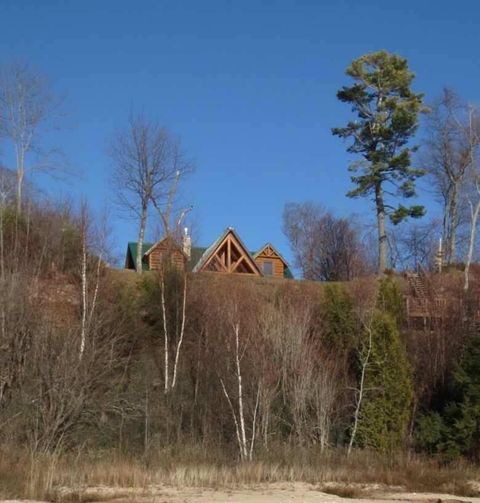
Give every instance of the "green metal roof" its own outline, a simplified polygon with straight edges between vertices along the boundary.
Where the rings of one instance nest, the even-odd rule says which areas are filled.
[[[125,264],[125,268],[130,269],[135,269],[138,246],[138,242],[128,242]],[[190,272],[203,254],[207,248],[201,247],[192,247],[191,252],[191,258],[187,264],[187,270]],[[144,242],[142,248],[143,255],[152,247],[155,243]],[[148,260],[143,256],[142,264],[142,270],[147,271],[149,270]]]
[[[130,269],[136,269],[136,264],[138,248],[138,242],[128,242],[126,257],[125,264],[125,268]],[[154,244],[145,242],[144,242],[142,246],[142,255],[144,255],[147,250]],[[148,261],[143,258],[142,261],[142,271],[148,271],[149,269]]]
[[[189,261],[187,263],[187,269],[190,273],[203,255],[207,249],[208,248],[202,247],[192,247],[191,252],[191,257]]]

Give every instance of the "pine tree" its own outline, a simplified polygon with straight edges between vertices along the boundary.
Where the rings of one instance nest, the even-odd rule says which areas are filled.
[[[332,129],[333,134],[345,139],[351,138],[353,142],[347,149],[348,153],[361,154],[361,160],[351,164],[349,170],[354,173],[352,180],[356,187],[347,194],[350,197],[359,197],[372,196],[376,209],[378,233],[379,259],[379,272],[383,273],[387,266],[387,236],[385,220],[387,215],[395,225],[408,217],[419,217],[424,215],[424,207],[417,205],[407,207],[401,204],[395,208],[387,202],[385,196],[397,196],[408,198],[415,196],[415,180],[424,174],[423,170],[411,168],[411,153],[416,149],[407,145],[417,128],[419,113],[422,109],[422,95],[414,93],[410,88],[414,75],[409,69],[406,59],[383,51],[365,55],[353,61],[345,73],[355,81],[351,87],[344,86],[336,95],[340,101],[350,104],[359,119],[349,122],[345,127]]]

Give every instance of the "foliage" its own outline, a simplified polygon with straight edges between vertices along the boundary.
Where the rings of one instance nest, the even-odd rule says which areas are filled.
[[[456,458],[461,455],[480,460],[479,454],[480,440],[480,334],[475,334],[466,346],[464,354],[453,374],[453,400],[447,403],[441,412],[427,412],[420,418],[416,437],[418,446],[430,452],[440,453],[448,459]]]
[[[355,173],[361,169],[361,174],[352,177],[352,181],[358,186],[347,194],[353,197],[369,195],[381,184],[388,181],[397,188],[397,194],[403,197],[409,198],[415,195],[415,180],[424,174],[422,170],[411,168],[411,154],[416,148],[406,146],[409,140],[418,127],[418,115],[422,108],[422,95],[413,93],[410,88],[414,75],[409,69],[406,59],[381,51],[365,55],[352,62],[345,72],[356,82],[350,87],[344,87],[336,94],[339,100],[351,105],[359,120],[349,122],[345,128],[333,128],[333,134],[345,138],[353,138],[353,144],[348,148],[348,152],[362,155],[365,162],[352,164],[350,170]],[[391,214],[392,221],[396,224],[408,216],[417,217],[422,216],[424,211],[422,206],[407,207],[400,205]]]
[[[379,286],[377,305],[379,310],[390,314],[398,327],[402,327],[406,320],[405,303],[404,296],[400,290],[398,283],[393,277],[385,277],[380,282],[380,288]]]
[[[388,313],[377,311],[374,315],[371,326],[372,346],[369,362],[366,370],[365,389],[365,399],[361,409],[357,438],[358,445],[377,449],[381,451],[390,452],[401,447],[404,443],[408,423],[410,415],[413,391],[411,371],[407,358],[405,349],[402,345],[398,331],[392,316]]]
[[[420,449],[429,453],[429,454],[433,454],[438,451],[438,446],[445,434],[445,426],[442,418],[438,412],[429,412],[420,415],[417,421],[415,431],[415,440],[417,445]]]
[[[355,344],[355,336],[357,332],[357,325],[353,310],[353,304],[352,300],[342,286],[334,284],[329,284],[324,288],[325,299],[323,305],[325,325],[324,330],[324,339],[326,344],[336,349],[343,351],[351,350]]]
[[[11,440],[36,452],[86,445],[92,449],[112,448],[145,455],[161,445],[174,449],[188,442],[215,446],[223,452],[236,452],[236,431],[231,408],[221,387],[222,382],[239,419],[240,415],[235,335],[237,325],[246,438],[254,439],[253,458],[277,444],[307,448],[315,445],[327,452],[332,445],[345,446],[354,395],[346,391],[355,387],[354,355],[358,349],[365,351],[366,327],[372,329],[372,358],[368,365],[356,445],[390,453],[403,446],[412,396],[411,370],[397,327],[403,324],[403,298],[395,277],[357,280],[341,284],[283,281],[259,281],[239,275],[186,275],[166,266],[162,276],[152,270],[140,278],[125,271],[108,270],[98,275],[96,267],[87,267],[88,307],[96,294],[96,309],[87,313],[85,354],[79,359],[80,309],[80,288],[81,236],[76,215],[70,208],[32,207],[31,212],[23,212],[16,228],[11,207],[5,212],[6,267],[0,311],[5,321],[5,332],[0,334],[5,349],[0,365],[6,380],[0,395],[0,422],[6,425],[0,436],[3,443]],[[475,433],[472,429],[472,392],[462,403],[459,371],[456,402],[433,417],[423,417],[416,423],[418,447],[429,452],[453,452],[470,454],[475,444]],[[428,337],[405,336],[413,346],[409,355],[413,366],[419,354],[431,355]],[[177,385],[165,391],[163,384],[172,380],[176,368]],[[416,382],[415,396],[420,397],[425,382]],[[182,324],[183,301],[186,297],[186,324]],[[65,274],[51,274],[52,263]],[[21,253],[14,255],[10,245],[16,243]],[[370,327],[367,319],[373,308],[375,313]],[[62,308],[65,312],[64,318],[56,318]],[[463,365],[467,377],[473,372]],[[162,306],[162,290],[165,298],[165,312]],[[166,338],[170,350],[164,352]],[[423,401],[418,408],[428,409]]]
[[[396,208],[386,200],[386,196],[410,198],[416,195],[415,182],[425,171],[411,167],[411,154],[417,149],[408,145],[418,126],[418,116],[422,108],[422,95],[414,93],[410,88],[414,75],[409,69],[406,59],[383,51],[363,55],[351,63],[345,72],[355,81],[351,87],[344,86],[337,94],[339,100],[350,105],[357,116],[357,120],[349,121],[345,127],[332,128],[332,133],[344,139],[352,139],[352,144],[346,149],[349,153],[361,155],[361,159],[352,163],[348,169],[353,173],[351,179],[355,186],[347,195],[351,197],[372,197],[376,208],[378,231],[379,257],[379,272],[383,273],[387,266],[387,236],[385,226],[385,217],[389,216],[394,225],[409,217],[417,218],[424,215],[424,207],[419,205],[406,206],[400,203]]]

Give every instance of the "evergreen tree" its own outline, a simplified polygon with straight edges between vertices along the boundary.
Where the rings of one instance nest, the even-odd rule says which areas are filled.
[[[462,455],[479,460],[480,454],[480,334],[475,334],[465,349],[464,355],[453,374],[453,401],[447,404],[441,412],[430,412],[422,416],[417,423],[416,439],[419,446],[427,451],[441,453],[448,459],[452,459]]]
[[[324,339],[327,345],[343,353],[347,353],[354,347],[356,328],[356,324],[353,309],[352,300],[341,286],[333,284],[327,284],[324,291],[325,297],[323,307],[325,319],[324,332]]]
[[[409,69],[406,59],[383,51],[365,55],[353,61],[345,73],[355,81],[351,87],[344,86],[336,95],[340,101],[350,104],[353,112],[357,114],[357,120],[351,121],[345,127],[332,129],[333,134],[345,139],[351,138],[354,142],[346,149],[350,153],[361,155],[361,160],[351,164],[349,170],[354,173],[352,180],[357,186],[347,194],[349,197],[372,196],[376,207],[379,254],[379,272],[383,273],[387,266],[387,237],[385,220],[387,215],[395,225],[407,217],[419,217],[424,215],[424,207],[416,205],[408,207],[401,204],[395,208],[386,201],[385,196],[390,195],[409,198],[415,195],[415,180],[425,172],[411,167],[411,154],[416,147],[409,147],[408,143],[418,127],[418,115],[422,108],[423,95],[414,93],[410,88],[414,75]]]
[[[374,315],[371,326],[372,334],[372,340],[370,356],[365,376],[365,397],[361,408],[356,441],[359,446],[372,448],[385,452],[390,452],[402,446],[407,431],[413,394],[412,376],[405,349],[402,344],[395,322],[390,314],[378,311]]]
[[[393,318],[397,326],[400,327],[404,324],[406,320],[405,303],[404,296],[399,287],[397,282],[391,277],[386,277],[381,280],[378,295],[377,305],[379,310],[389,313]]]

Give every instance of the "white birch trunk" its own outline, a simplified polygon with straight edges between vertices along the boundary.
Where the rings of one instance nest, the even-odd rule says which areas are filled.
[[[87,305],[87,265],[86,242],[86,224],[84,220],[82,227],[82,264],[81,279],[82,299],[82,303],[81,310],[82,308],[81,319],[81,336],[79,358],[81,359],[85,350],[86,334]]]
[[[470,201],[471,224],[468,250],[466,260],[464,274],[464,290],[467,291],[469,287],[469,273],[474,251],[475,244],[478,219],[480,212],[480,201],[479,199],[475,205]]]
[[[98,295],[100,279],[100,270],[102,257],[102,253],[100,252],[97,263],[96,274],[96,280],[95,285],[89,316],[89,324],[91,324],[93,317],[96,305],[96,303]]]
[[[140,223],[139,233],[137,246],[137,250],[136,265],[135,264],[137,274],[142,274],[143,270],[142,268],[143,248],[144,237],[147,218],[147,206],[143,205],[141,214]]]
[[[165,293],[165,286],[163,272],[162,270],[161,277],[161,299],[162,311],[164,334],[164,392],[168,394],[169,386],[169,342],[167,320],[166,308]]]
[[[25,155],[23,150],[21,147],[17,147],[17,156],[16,154],[17,169],[16,176],[17,176],[16,199],[16,208],[17,214],[20,214],[22,210],[23,186],[25,173],[24,160]]]
[[[369,364],[370,357],[372,349],[372,339],[373,335],[371,326],[367,326],[369,327],[365,327],[368,333],[368,345],[367,352],[361,363],[362,367],[361,372],[361,377],[359,387],[357,390],[356,403],[354,415],[354,423],[351,435],[347,452],[347,456],[351,453],[357,432],[361,409],[364,396],[365,392],[365,383],[366,371]]]
[[[243,458],[242,442],[241,438],[239,424],[236,415],[235,410],[232,403],[222,379],[220,379],[220,381],[224,394],[226,397],[229,404],[234,422],[239,449],[242,460]]]
[[[238,417],[232,402],[222,379],[220,381],[224,395],[226,396],[232,415],[234,421],[241,461],[253,460],[253,452],[256,436],[258,410],[259,408],[261,387],[259,383],[257,391],[255,407],[253,412],[252,425],[252,431],[250,441],[248,443],[245,422],[245,416],[243,388],[241,369],[241,365],[239,333],[240,330],[238,322],[233,327],[235,338],[235,361],[238,397]]]
[[[244,414],[243,394],[242,379],[240,363],[239,344],[239,325],[238,323],[234,325],[235,337],[235,349],[236,347],[235,356],[237,373],[238,391],[238,396],[239,416],[240,426],[242,445],[242,456],[244,460],[247,456],[247,445]]]
[[[187,276],[185,272],[184,277],[184,283],[182,305],[182,313],[180,334],[179,339],[176,350],[174,365],[172,381],[171,387],[174,388],[176,384],[177,376],[177,371],[179,359],[180,352],[183,341],[185,329],[186,315],[186,307],[187,285]]]
[[[249,460],[252,461],[253,457],[253,452],[256,435],[256,424],[257,414],[259,406],[260,388],[260,384],[258,387],[256,401],[254,412],[254,414],[252,424],[252,432],[250,445],[249,456]]]

